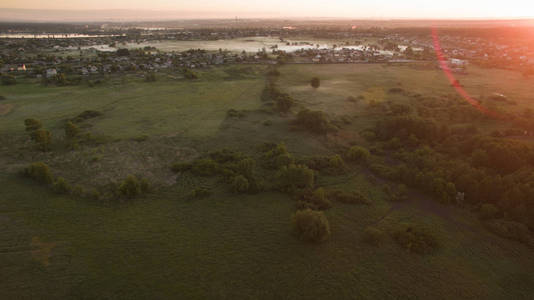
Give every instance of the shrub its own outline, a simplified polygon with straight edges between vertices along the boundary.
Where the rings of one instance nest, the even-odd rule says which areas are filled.
[[[17,83],[16,81],[16,77],[12,75],[1,75],[1,81],[2,85],[13,85]]]
[[[51,184],[53,181],[53,176],[48,165],[42,162],[36,162],[38,163],[33,163],[28,167],[24,169],[23,173],[24,175],[37,181],[38,182],[46,184]]]
[[[517,241],[526,244],[530,246],[534,246],[534,239],[531,234],[530,231],[526,225],[514,221],[498,220],[492,220],[484,223],[487,229],[495,234],[504,238]]]
[[[301,111],[297,115],[296,123],[300,125],[310,131],[317,134],[325,134],[329,130],[334,129],[327,117],[326,113],[319,111],[313,111],[306,109]]]
[[[400,228],[396,230],[392,233],[392,236],[397,243],[402,247],[412,252],[419,254],[429,254],[435,251],[439,247],[438,242],[434,235],[426,229],[405,224],[401,224]]]
[[[372,245],[377,246],[383,241],[384,237],[384,233],[380,230],[374,227],[367,227],[364,232],[363,239],[363,241]]]
[[[245,157],[242,153],[226,149],[221,149],[223,150],[219,150],[209,153],[209,157],[218,163],[224,164],[225,163],[232,162],[236,162],[243,159]]]
[[[198,74],[192,70],[190,69],[185,69],[183,72],[184,77],[187,79],[198,79]]]
[[[236,167],[236,171],[244,176],[248,178],[252,177],[254,169],[256,165],[256,161],[250,158],[246,158],[246,159],[241,160],[237,163]]]
[[[102,113],[98,111],[90,110],[86,110],[73,119],[72,122],[77,123],[90,119],[98,117],[102,115]]]
[[[30,118],[24,121],[25,125],[25,130],[29,132],[32,132],[37,130],[41,128],[42,127],[42,123],[38,120]]]
[[[243,111],[238,111],[234,109],[231,109],[227,111],[227,116],[231,118],[241,118],[245,117],[245,112]]]
[[[179,163],[176,163],[171,166],[171,170],[174,172],[179,173],[177,172],[182,172],[191,170],[193,164],[189,163],[177,162]]]
[[[336,154],[336,155],[331,156],[329,159],[329,167],[334,171],[343,171],[346,167],[345,163],[341,157],[341,156]]]
[[[348,161],[357,162],[365,162],[369,159],[370,155],[369,151],[365,148],[360,146],[352,146],[352,147],[348,149],[345,155],[345,156]]]
[[[207,197],[211,195],[211,193],[208,189],[204,188],[197,188],[191,193],[191,197],[194,198],[203,198]]]
[[[491,219],[496,217],[499,212],[499,210],[495,205],[488,203],[484,203],[486,204],[482,204],[480,208],[480,218],[486,220]]]
[[[306,190],[298,196],[297,209],[306,209],[308,208],[314,210],[325,210],[331,208],[333,203],[328,199],[324,188],[319,188],[314,191]]]
[[[347,99],[347,101],[355,103],[358,102],[358,99],[352,96],[348,96],[350,97],[347,97],[346,101]]]
[[[270,120],[265,120],[263,123],[264,126],[270,126],[274,123]]]
[[[66,138],[70,140],[74,139],[78,136],[80,132],[79,128],[70,121],[68,121],[65,126],[65,134]]]
[[[401,88],[395,87],[388,90],[390,91],[387,91],[391,94],[395,94],[402,93],[405,91]]]
[[[48,151],[51,141],[52,134],[47,130],[43,129],[38,129],[32,133],[33,140],[38,144],[40,150],[44,151]]]
[[[293,99],[287,94],[278,94],[276,98],[275,97],[275,102],[277,111],[285,113],[286,112],[288,112],[293,105],[294,103]]]
[[[233,178],[231,183],[232,189],[232,191],[236,193],[244,193],[248,191],[249,187],[249,183],[247,179],[243,176],[242,175],[238,175]]]
[[[119,56],[129,56],[130,54],[129,50],[126,48],[121,48],[116,51],[116,54]]]
[[[135,176],[131,175],[130,175],[120,184],[119,189],[119,191],[120,195],[121,195],[128,198],[133,198],[141,194],[141,185],[139,181]]]
[[[324,170],[330,168],[330,157],[326,156],[311,156],[307,157],[303,157],[298,160],[298,164],[303,164],[307,166],[311,169],[319,171]]]
[[[310,85],[314,88],[318,88],[320,85],[320,79],[317,77],[313,77],[310,82]]]
[[[314,184],[314,172],[306,166],[302,165],[298,165],[290,164],[292,165],[282,167],[278,172],[276,176],[278,186],[281,190],[286,191],[292,191],[296,189],[303,188],[312,188]]]
[[[292,217],[293,230],[297,237],[301,240],[309,242],[313,242],[317,243],[326,241],[330,235],[330,228],[328,220],[325,216],[323,212],[319,211],[314,211],[310,209],[306,209],[304,210],[300,210],[294,213]]]
[[[328,191],[328,198],[335,201],[347,204],[370,204],[370,200],[364,195],[359,192],[353,192],[349,193],[344,191],[338,190],[330,190],[332,191]]]
[[[142,178],[140,181],[140,188],[142,193],[147,193],[149,192],[151,187],[149,182],[146,178]]]
[[[54,183],[52,189],[53,187],[54,192],[58,193],[59,194],[66,194],[70,192],[71,188],[63,177],[58,177]]]
[[[214,161],[211,159],[201,159],[194,161],[191,168],[192,173],[199,176],[211,176],[216,175],[219,171],[220,168],[218,163]]]
[[[264,162],[263,165],[265,168],[272,169],[277,169],[281,167],[286,166],[294,162],[292,155],[288,153],[285,144],[282,143],[275,145],[274,144],[265,146],[263,157]]]
[[[399,202],[408,200],[408,190],[406,185],[402,184],[398,184],[394,190],[393,190],[388,186],[385,187],[385,191],[391,201]]]
[[[157,79],[156,74],[153,72],[147,72],[149,73],[145,73],[144,77],[146,82],[155,82]]]

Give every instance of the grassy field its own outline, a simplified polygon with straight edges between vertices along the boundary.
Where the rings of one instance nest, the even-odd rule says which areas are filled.
[[[290,216],[295,209],[295,201],[285,194],[271,191],[255,195],[235,195],[217,180],[173,174],[169,169],[171,163],[224,147],[251,153],[262,142],[284,142],[294,155],[333,154],[331,139],[290,129],[291,115],[270,114],[261,110],[260,94],[264,86],[263,68],[259,66],[241,71],[238,79],[231,67],[203,71],[199,80],[190,82],[160,74],[157,82],[147,83],[136,77],[111,79],[102,86],[46,87],[30,82],[0,88],[0,94],[6,97],[2,104],[14,105],[7,114],[0,116],[0,157],[0,175],[0,299],[49,298],[89,299],[172,298],[195,299],[455,299],[530,299],[534,291],[534,257],[531,249],[519,243],[503,239],[488,232],[477,218],[467,210],[439,204],[426,196],[411,190],[409,200],[401,203],[388,201],[382,188],[389,183],[377,179],[364,168],[354,167],[345,175],[318,177],[318,185],[346,190],[359,190],[371,199],[371,206],[336,203],[326,214],[331,224],[332,236],[327,242],[317,245],[300,242],[291,235]],[[348,130],[356,132],[372,125],[374,118],[365,112],[366,103],[353,103],[346,100],[348,96],[364,95],[366,99],[408,101],[404,96],[387,94],[390,88],[397,87],[427,95],[453,93],[441,71],[410,66],[359,65],[288,65],[280,68],[279,86],[297,100],[300,107],[324,110],[333,116],[349,115],[354,119]],[[105,203],[54,194],[49,189],[17,176],[16,172],[29,163],[42,160],[47,162],[55,172],[73,182],[88,184],[124,178],[126,174],[143,174],[161,185],[157,191],[128,203]],[[57,150],[44,154],[31,150],[24,138],[24,118],[37,117],[60,138],[63,121],[89,109],[101,111],[104,115],[89,121],[88,131],[112,137],[110,141],[97,147],[86,147],[73,151]],[[388,233],[404,222],[424,225],[435,233],[441,246],[436,253],[424,256],[411,253],[400,247],[388,236],[378,248],[363,242],[364,229],[371,225]],[[530,105],[526,92],[532,81],[504,71],[489,72],[473,68],[459,79],[470,93],[500,92],[518,101],[517,110]],[[203,199],[192,199],[188,196],[195,185],[210,187],[212,195]],[[228,109],[248,110],[243,118],[227,118]],[[311,76],[321,77],[321,87],[316,90],[308,86]],[[144,135],[150,138],[140,142],[131,140]],[[265,120],[273,121],[271,126],[262,125]],[[356,134],[349,140],[360,141]]]

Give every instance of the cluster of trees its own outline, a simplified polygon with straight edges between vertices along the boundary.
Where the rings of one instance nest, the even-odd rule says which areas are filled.
[[[534,182],[534,149],[521,141],[511,140],[500,137],[478,135],[476,127],[452,128],[442,125],[431,119],[412,116],[389,117],[378,122],[367,136],[376,142],[375,154],[390,154],[398,161],[394,164],[381,161],[376,157],[372,158],[369,166],[377,175],[414,187],[433,195],[445,203],[455,203],[474,206],[479,209],[482,218],[488,220],[500,219],[507,222],[498,222],[499,226],[511,227],[510,232],[524,232],[516,229],[525,226],[534,229]],[[505,230],[494,230],[502,234]]]
[[[261,97],[262,101],[269,103],[272,103],[277,111],[283,113],[287,113],[294,105],[294,100],[289,94],[281,92],[276,85],[276,76],[268,76],[267,81],[265,87],[262,92]]]
[[[32,141],[36,143],[38,147],[41,151],[45,152],[49,150],[52,139],[52,134],[47,130],[42,128],[42,123],[38,120],[31,118],[24,120],[25,130],[29,135]]]

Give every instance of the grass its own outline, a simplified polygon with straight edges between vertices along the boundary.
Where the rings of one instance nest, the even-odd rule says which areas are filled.
[[[46,296],[52,298],[142,298],[146,297],[171,298],[177,294],[185,298],[267,298],[280,297],[303,298],[317,297],[341,299],[359,297],[367,298],[412,297],[439,298],[443,297],[526,298],[533,281],[528,275],[534,264],[528,249],[494,237],[475,224],[472,231],[460,230],[445,219],[427,212],[408,208],[396,210],[375,226],[387,228],[400,221],[425,222],[438,231],[445,245],[436,255],[423,257],[407,252],[388,239],[378,248],[369,246],[361,241],[364,229],[377,221],[381,214],[375,208],[337,204],[327,213],[332,227],[332,238],[324,244],[315,246],[299,242],[290,235],[289,215],[294,204],[290,199],[279,194],[268,193],[257,196],[240,196],[222,193],[199,200],[190,200],[171,189],[124,206],[101,206],[84,201],[52,195],[48,191],[17,179],[2,176],[0,184],[5,187],[0,203],[4,227],[1,260],[2,298]],[[53,247],[47,255],[46,245]],[[43,257],[49,261],[48,267],[43,262]]]
[[[267,192],[256,195],[235,195],[215,178],[200,178],[187,173],[173,174],[169,168],[176,160],[189,160],[203,153],[226,147],[250,153],[262,142],[284,142],[291,153],[298,155],[336,154],[335,137],[324,137],[290,129],[290,117],[261,111],[260,93],[264,84],[261,67],[255,67],[253,72],[215,67],[202,73],[201,79],[192,82],[169,78],[162,74],[156,83],[143,83],[141,78],[130,77],[124,81],[114,78],[104,85],[91,88],[85,86],[54,88],[27,82],[0,90],[14,106],[9,114],[1,116],[0,164],[7,167],[0,170],[0,298],[102,298],[111,299],[140,298],[231,299],[314,298],[337,299],[411,298],[436,299],[465,298],[500,299],[528,299],[534,292],[532,251],[522,244],[500,238],[488,232],[476,217],[467,211],[439,204],[425,196],[412,192],[406,202],[389,202],[382,188],[386,183],[371,176],[364,168],[352,166],[347,174],[332,176],[318,175],[317,184],[326,188],[360,192],[370,199],[371,205],[352,205],[335,202],[326,212],[333,236],[326,242],[317,246],[300,242],[291,235],[290,216],[295,211],[295,201],[285,194]],[[280,86],[296,99],[301,107],[324,110],[330,114],[356,116],[345,131],[356,133],[372,124],[375,117],[365,112],[365,103],[355,104],[345,99],[350,95],[409,101],[402,95],[392,95],[387,92],[392,86],[426,94],[452,93],[439,70],[418,70],[408,66],[354,65],[288,65],[281,67]],[[139,174],[163,184],[160,190],[124,204],[109,204],[53,194],[49,189],[15,176],[16,169],[38,160],[47,161],[54,173],[76,183],[106,182],[113,179],[122,180],[129,174]],[[112,140],[98,147],[86,147],[70,152],[58,149],[46,154],[33,152],[19,139],[10,137],[24,134],[23,119],[35,116],[58,135],[64,120],[89,109],[101,111],[105,115],[90,120],[90,131],[111,136]],[[440,241],[440,247],[434,254],[422,256],[406,251],[390,237],[390,233],[403,223],[419,224],[432,231]],[[471,79],[465,78],[466,88],[490,87],[501,73],[483,73],[473,69]],[[361,240],[370,225],[386,233],[383,241],[377,248]],[[226,111],[231,109],[246,110],[244,118],[226,118]],[[199,187],[211,190],[207,197],[192,198],[190,192]],[[309,85],[310,76],[321,77],[321,87],[315,91]],[[517,85],[524,89],[530,81],[519,79]],[[341,132],[337,138],[346,139],[348,133]],[[262,125],[268,118],[272,126]]]
[[[159,76],[160,80],[153,83],[146,83],[139,79],[130,79],[125,83],[114,84],[110,83],[92,88],[85,85],[69,87],[45,87],[36,83],[20,84],[8,87],[2,87],[1,93],[9,98],[9,104],[14,105],[10,114],[0,118],[0,126],[6,132],[13,133],[23,129],[23,120],[27,118],[39,118],[45,127],[60,128],[64,121],[77,115],[85,110],[103,111],[104,115],[92,129],[96,132],[117,138],[132,138],[143,134],[152,135],[171,134],[189,137],[206,137],[214,134],[225,119],[227,110],[231,108],[241,110],[257,109],[261,103],[249,100],[258,98],[264,83],[263,78],[259,76],[235,81],[222,78],[212,79],[208,73],[208,79],[191,82],[166,78],[164,74]],[[211,109],[205,109],[208,105]]]

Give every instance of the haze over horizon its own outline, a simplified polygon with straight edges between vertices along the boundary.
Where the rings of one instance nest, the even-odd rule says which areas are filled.
[[[23,20],[32,21],[64,21],[139,20],[209,18],[227,18],[237,16],[241,18],[264,18],[289,17],[377,19],[507,19],[534,18],[534,3],[527,3],[521,0],[509,0],[506,4],[477,0],[473,1],[451,0],[444,2],[432,2],[421,0],[394,1],[390,0],[364,1],[337,0],[333,1],[319,0],[297,0],[289,2],[281,0],[262,2],[239,0],[198,0],[193,3],[183,0],[154,0],[150,1],[132,0],[96,0],[92,1],[70,0],[50,0],[45,2],[38,0],[3,0],[0,9],[0,20],[7,21]]]

